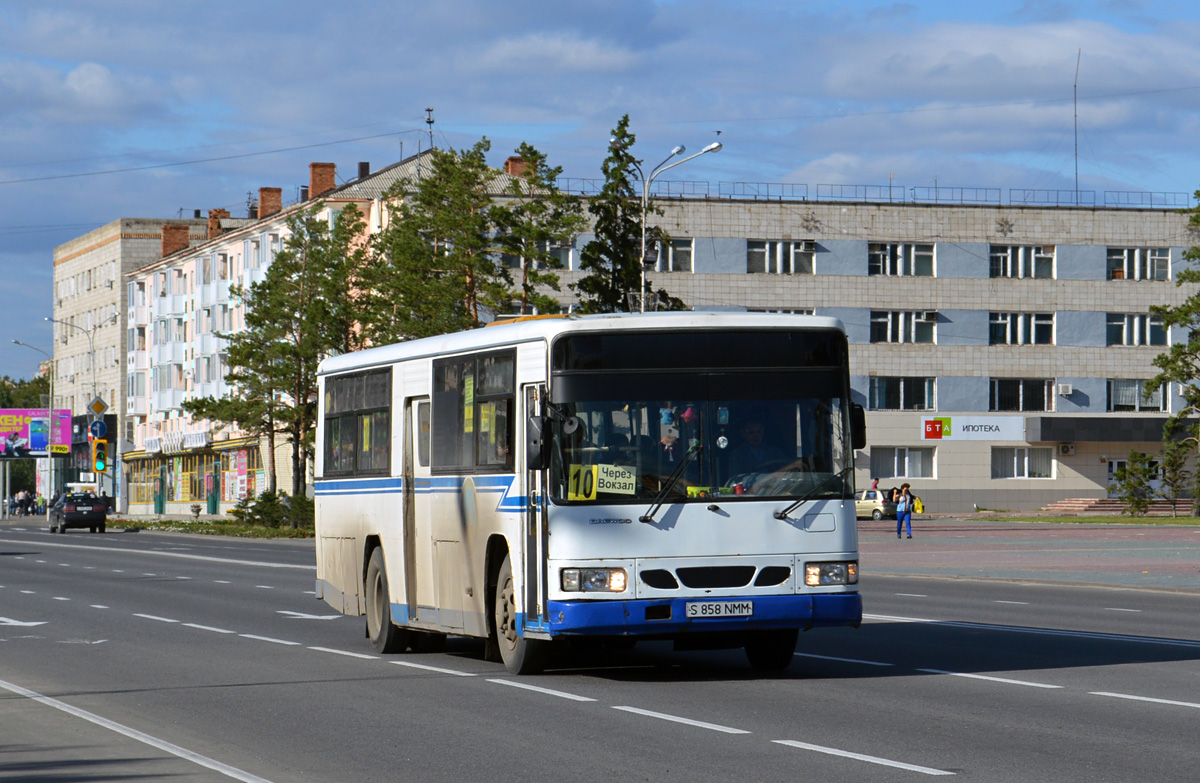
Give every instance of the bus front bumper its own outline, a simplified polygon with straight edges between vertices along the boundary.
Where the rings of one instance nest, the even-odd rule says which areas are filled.
[[[548,601],[548,629],[551,635],[601,635],[672,636],[695,633],[794,628],[805,630],[817,627],[859,627],[862,617],[862,602],[859,593],[821,593],[823,594],[755,596],[751,599],[728,598],[720,599],[685,598],[614,601]],[[752,602],[752,613],[747,616],[725,617],[687,617],[687,604],[704,603],[741,603]]]

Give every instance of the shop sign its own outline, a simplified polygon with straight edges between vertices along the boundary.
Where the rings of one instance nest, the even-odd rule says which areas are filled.
[[[921,426],[921,438],[926,441],[1025,441],[1024,417],[1016,416],[939,416],[937,417],[922,417]]]

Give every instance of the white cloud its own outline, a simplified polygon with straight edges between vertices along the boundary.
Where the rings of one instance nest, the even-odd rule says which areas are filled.
[[[631,70],[639,65],[641,58],[627,48],[606,44],[598,40],[582,38],[572,33],[538,33],[534,32],[515,38],[503,38],[488,45],[477,55],[478,68],[485,70],[495,70],[502,74],[514,71],[524,74],[587,73],[612,74]]]

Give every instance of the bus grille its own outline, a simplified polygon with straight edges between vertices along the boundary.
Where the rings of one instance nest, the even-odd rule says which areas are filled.
[[[749,584],[757,569],[753,566],[714,566],[712,567],[697,567],[677,568],[676,573],[680,581],[688,588],[730,588],[743,587]]]

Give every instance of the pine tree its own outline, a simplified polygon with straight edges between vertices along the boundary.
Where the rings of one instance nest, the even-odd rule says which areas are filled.
[[[580,296],[580,309],[586,313],[628,312],[636,309],[637,294],[653,299],[655,306],[646,309],[685,309],[684,303],[663,290],[653,291],[648,280],[643,291],[641,230],[643,217],[641,199],[634,191],[633,182],[639,179],[638,166],[642,162],[633,157],[630,150],[637,137],[628,131],[629,117],[624,115],[613,132],[608,156],[602,165],[605,182],[599,194],[589,199],[588,210],[595,218],[595,238],[582,249],[580,267],[586,274],[573,286]],[[647,203],[646,216],[661,213],[651,202]]]
[[[418,183],[404,182],[385,196],[398,204],[387,227],[373,239],[371,264],[363,287],[369,290],[364,326],[372,344],[385,344],[479,327],[500,312],[506,312],[514,298],[511,275],[499,262],[491,211],[494,183],[500,172],[487,166],[485,156],[491,145],[485,138],[468,150],[431,151],[431,170]]]
[[[1117,483],[1117,495],[1125,505],[1125,513],[1134,516],[1144,516],[1148,510],[1152,492],[1150,484],[1155,472],[1151,465],[1150,460],[1144,453],[1133,450],[1128,456],[1126,463],[1113,473]]]

